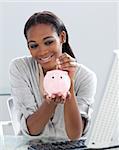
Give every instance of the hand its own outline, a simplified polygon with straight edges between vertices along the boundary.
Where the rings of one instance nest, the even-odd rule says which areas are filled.
[[[55,61],[57,61],[57,65],[56,68],[59,69],[63,70],[68,71],[68,73],[71,79],[73,79],[73,78],[75,74],[76,69],[78,65],[79,64],[75,61],[77,60],[71,57],[71,56],[66,53],[64,53]]]
[[[44,97],[47,102],[47,103],[51,103],[52,102],[56,104],[60,104],[58,103],[63,104],[64,104],[66,100],[69,100],[70,96],[70,92],[67,92],[66,96],[62,95],[60,92],[56,94],[52,94],[51,96],[47,93],[45,91],[44,96]]]

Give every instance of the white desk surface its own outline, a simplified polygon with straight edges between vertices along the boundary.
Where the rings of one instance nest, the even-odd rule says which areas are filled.
[[[17,136],[5,135],[4,137],[0,137],[0,150],[29,150],[27,149],[29,145],[28,144],[29,141],[35,139],[35,138],[30,139],[30,138],[22,136]],[[63,141],[65,139],[58,139],[60,138],[55,139],[57,138],[53,138],[47,139],[49,138],[42,137],[41,140],[45,142],[59,141]],[[37,138],[36,141],[37,143]],[[39,138],[38,140],[40,140]]]
[[[3,150],[27,150],[28,145],[26,145],[26,144],[28,140],[25,138],[21,136],[3,136],[5,137],[0,137],[0,146],[2,149]]]

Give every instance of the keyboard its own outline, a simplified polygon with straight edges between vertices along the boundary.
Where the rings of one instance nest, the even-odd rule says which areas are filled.
[[[62,141],[58,142],[60,141],[54,142],[46,142],[46,143],[41,140],[40,140],[35,143],[32,142],[30,143],[29,144],[28,150],[81,150],[82,148],[86,148],[85,143],[85,141],[84,140],[70,141]]]

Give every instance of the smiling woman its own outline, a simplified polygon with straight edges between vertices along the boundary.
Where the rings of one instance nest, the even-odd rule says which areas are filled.
[[[47,25],[47,24],[42,23],[31,27],[27,32],[27,36],[28,46],[32,56],[36,59],[37,59],[38,63],[40,63],[43,68],[47,71],[56,68],[56,59],[61,55],[62,51],[62,46],[63,42],[65,39],[65,33],[63,30],[62,33],[61,32],[60,37],[58,36],[55,30],[51,25]]]
[[[72,50],[69,44],[67,31],[63,23],[56,15],[51,12],[45,11],[33,14],[26,23],[24,28],[24,32],[29,50],[31,54],[31,57],[27,57],[17,58],[12,61],[10,67],[10,74],[11,92],[13,99],[14,105],[19,123],[20,127],[19,130],[19,134],[24,134],[30,136],[38,136],[36,137],[45,136],[61,137],[63,138],[72,140],[81,139],[86,139],[88,130],[89,129],[92,109],[92,105],[94,101],[95,94],[97,81],[95,73],[88,68],[76,62],[76,60]],[[65,98],[61,93],[50,95],[44,91],[44,94],[43,91],[42,82],[45,74],[49,71],[56,69],[66,71],[68,73],[71,83],[70,89]]]

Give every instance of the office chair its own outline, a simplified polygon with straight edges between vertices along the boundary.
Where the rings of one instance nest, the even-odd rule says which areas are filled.
[[[13,97],[11,97],[7,100],[7,104],[10,117],[13,129],[15,135],[18,135],[19,129],[19,124],[17,120],[17,116],[15,115],[17,115],[15,110],[13,101]]]
[[[10,120],[8,121],[0,121],[0,136],[3,137],[5,135],[14,135],[15,134],[14,131],[12,121],[12,114],[10,114],[14,112],[12,112],[13,108],[13,103],[12,105],[13,101],[12,103],[12,98],[9,98],[7,101],[8,111],[10,116]]]

